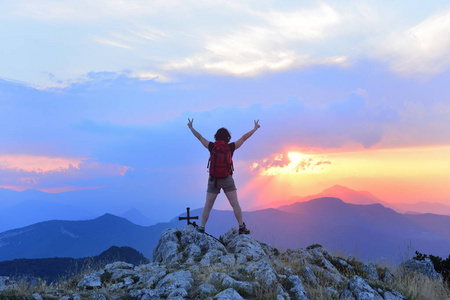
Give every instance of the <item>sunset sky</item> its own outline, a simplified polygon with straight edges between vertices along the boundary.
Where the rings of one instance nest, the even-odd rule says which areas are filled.
[[[121,190],[127,199],[110,198],[121,209],[136,207],[151,217],[165,220],[177,215],[187,206],[197,208],[203,205],[206,190],[208,153],[187,128],[187,118],[194,118],[194,127],[210,141],[219,127],[229,128],[234,141],[253,128],[253,120],[260,119],[261,128],[234,154],[235,178],[242,207],[249,210],[261,204],[314,194],[336,184],[371,193],[386,202],[439,202],[450,205],[450,4],[445,1],[298,1],[96,0],[17,0],[0,2],[0,114],[0,187],[17,191],[32,189],[53,193],[83,190]],[[227,201],[220,196],[216,208],[229,209]]]

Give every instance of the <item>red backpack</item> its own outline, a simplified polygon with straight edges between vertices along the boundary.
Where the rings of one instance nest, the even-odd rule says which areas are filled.
[[[214,178],[225,178],[232,173],[233,169],[233,165],[231,151],[229,145],[223,141],[216,141],[212,150],[211,149],[211,153],[208,164],[210,176]]]

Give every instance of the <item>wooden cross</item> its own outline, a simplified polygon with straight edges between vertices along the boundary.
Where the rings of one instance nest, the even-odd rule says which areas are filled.
[[[190,224],[194,224],[189,221],[192,219],[197,219],[198,221],[198,216],[191,217],[190,214],[190,209],[189,207],[185,208],[187,209],[187,217],[179,217],[179,220],[187,220],[187,224],[189,225]]]

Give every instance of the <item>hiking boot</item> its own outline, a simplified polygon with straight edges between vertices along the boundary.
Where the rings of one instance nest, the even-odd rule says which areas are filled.
[[[239,226],[239,234],[250,234],[250,230],[246,228],[246,226],[244,222],[243,224]]]
[[[197,231],[201,233],[205,233],[205,228],[200,226],[199,225],[196,229]]]

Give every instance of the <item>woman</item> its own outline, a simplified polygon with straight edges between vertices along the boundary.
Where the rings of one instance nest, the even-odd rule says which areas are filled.
[[[231,172],[226,178],[209,178],[205,204],[202,215],[201,224],[198,228],[199,232],[205,232],[205,226],[209,217],[210,212],[219,193],[222,188],[233,209],[234,213],[239,225],[239,234],[250,234],[250,232],[243,221],[243,217],[241,208],[239,204],[235,184],[232,175],[232,169]],[[216,132],[215,136],[216,144],[208,141],[199,133],[193,128],[193,118],[192,120],[188,118],[188,126],[194,135],[202,144],[206,148],[210,151],[210,153],[215,151],[214,147],[219,143],[216,142],[221,141],[225,142],[228,146],[232,156],[235,150],[241,147],[244,142],[250,137],[251,137],[256,130],[260,128],[259,120],[254,120],[254,128],[250,131],[243,135],[240,139],[233,143],[229,143],[231,137],[227,129],[221,128]]]

